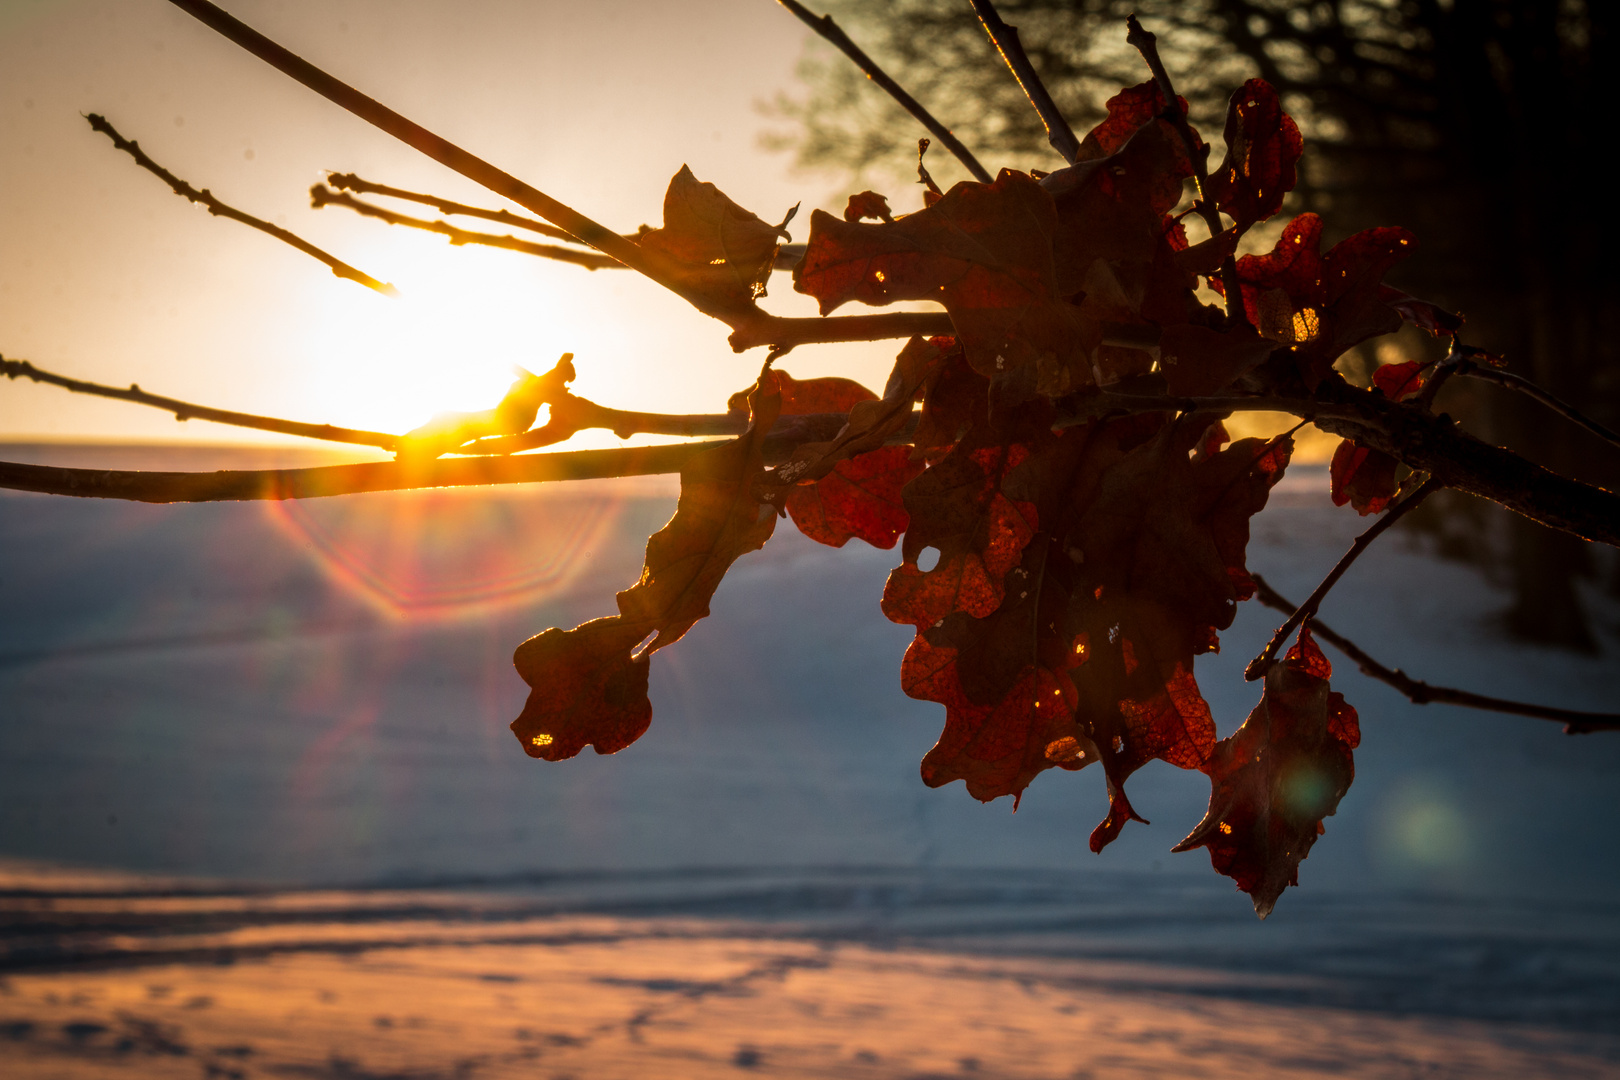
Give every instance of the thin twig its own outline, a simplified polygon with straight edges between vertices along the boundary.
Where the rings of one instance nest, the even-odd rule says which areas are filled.
[[[393,225],[418,229],[444,235],[453,246],[474,245],[493,247],[579,265],[590,270],[624,267],[618,260],[594,250],[535,243],[514,237],[474,232],[457,228],[444,221],[430,221],[401,214],[361,201],[341,192],[336,192],[318,184],[310,189],[311,205],[315,208],[339,206]]]
[[[1049,143],[1071,165],[1077,160],[1080,144],[1071,127],[1061,114],[1022,47],[1017,30],[1002,20],[990,0],[971,0],[973,7],[986,31],[1038,114],[1047,130]]]
[[[108,136],[117,149],[130,155],[139,166],[157,176],[170,186],[174,193],[206,208],[211,215],[227,218],[249,226],[285,243],[325,264],[338,277],[354,281],[385,295],[394,296],[398,294],[394,286],[380,281],[335,257],[287,230],[233,208],[215,198],[207,189],[197,190],[159,165],[141,150],[137,142],[124,139],[105,118],[97,114],[88,114],[86,118],[92,128]]]
[[[401,214],[317,184],[310,189],[311,201],[313,207],[337,206],[395,225],[432,232],[445,236],[453,246],[474,245],[487,246],[579,265],[587,269],[627,269],[620,261],[597,251],[541,244],[510,237],[462,230],[443,221],[430,221]],[[803,257],[806,247],[802,244],[779,245],[772,269],[776,271],[791,271]]]
[[[391,434],[338,427],[327,424],[313,424],[213,408],[147,393],[134,384],[126,389],[73,379],[39,369],[26,360],[10,360],[0,357],[0,374],[12,379],[23,377],[35,382],[58,386],[73,392],[110,398],[158,408],[173,413],[178,421],[197,419],[235,426],[320,440],[372,446],[391,452],[399,446],[399,437]]]
[[[1571,406],[1523,377],[1481,364],[1465,355],[1455,367],[1456,374],[1487,382],[1524,394],[1614,446],[1620,447],[1620,434],[1587,417]]]
[[[1166,103],[1163,115],[1177,132],[1189,156],[1197,194],[1195,208],[1206,224],[1212,241],[1224,231],[1219,211],[1208,195],[1207,147],[1193,131],[1169,75],[1157,51],[1155,34],[1145,29],[1134,13],[1127,17],[1127,42],[1142,54]],[[1236,324],[1246,321],[1234,254],[1223,259],[1221,273],[1229,322]]]
[[[830,15],[817,16],[794,0],[778,0],[790,12],[850,58],[870,79],[891,96],[943,144],[979,182],[990,183],[993,178],[969,150],[940,122],[888,75],[838,27]]]
[[[1329,591],[1368,546],[1397,521],[1443,485],[1431,477],[1425,481],[1409,496],[1390,508],[1376,523],[1356,538],[1351,547],[1305,601],[1279,628],[1265,648],[1245,669],[1245,680],[1254,681],[1264,676],[1282,645],[1300,623],[1314,616]]]
[[[217,32],[315,92],[436,161],[526,209],[682,297],[697,310],[733,325],[748,321],[753,303],[709,296],[688,287],[656,266],[638,245],[535,188],[430,131],[325,72],[250,27],[207,0],[169,0],[174,4]]]
[[[492,210],[469,205],[427,194],[414,192],[368,181],[351,173],[328,173],[327,182],[334,189],[362,194],[373,194],[432,206],[441,213],[459,216],[473,217],[531,231],[556,239],[577,244],[583,242],[563,230],[547,223],[517,215],[505,210]]]
[[[1416,704],[1443,703],[1566,723],[1565,733],[1580,734],[1620,729],[1620,713],[1595,713],[1507,700],[1453,688],[1435,686],[1413,678],[1399,669],[1391,669],[1376,660],[1347,638],[1313,618],[1311,624],[1311,633],[1332,645],[1357,664],[1361,672],[1392,687]],[[1295,605],[1276,591],[1259,574],[1253,574],[1258,599],[1265,605],[1286,613],[1296,610]]]

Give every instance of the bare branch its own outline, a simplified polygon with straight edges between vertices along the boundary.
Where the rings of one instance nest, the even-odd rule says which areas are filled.
[[[1017,30],[1002,20],[990,0],[972,0],[972,5],[985,29],[1046,127],[1049,142],[1068,164],[1074,164],[1078,157],[1079,141],[1062,115],[1035,70],[1021,44]]]
[[[1157,51],[1155,34],[1144,29],[1134,13],[1127,17],[1127,42],[1140,52],[1148,66],[1166,102],[1164,116],[1177,131],[1189,156],[1197,193],[1196,209],[1207,226],[1212,241],[1223,233],[1224,229],[1218,209],[1208,196],[1207,148],[1192,130],[1170,77]],[[1224,256],[1221,271],[1228,321],[1235,324],[1246,321],[1234,254]]]
[[[526,209],[682,297],[699,311],[734,326],[749,321],[757,310],[752,303],[707,296],[687,286],[654,264],[637,244],[412,121],[325,72],[250,27],[207,0],[169,0],[174,4],[217,32],[315,92],[436,161]]]
[[[342,192],[334,192],[318,184],[310,189],[311,205],[317,209],[330,205],[343,207],[392,225],[414,228],[443,235],[454,247],[471,244],[498,248],[579,265],[591,270],[606,268],[623,268],[623,264],[611,257],[592,250],[536,243],[511,237],[463,230],[442,221],[430,221],[401,214],[356,199]]]
[[[201,472],[157,472],[78,469],[0,462],[0,488],[50,494],[162,503],[292,499],[321,497],[390,490],[523,483],[674,473],[694,454],[723,443],[713,442],[505,457],[484,457],[412,462],[385,462],[297,469]]]
[[[1614,446],[1620,447],[1620,434],[1590,419],[1571,406],[1523,377],[1482,364],[1464,355],[1454,367],[1456,374],[1490,383],[1524,394]]]
[[[1399,669],[1391,669],[1374,659],[1352,641],[1313,618],[1311,622],[1312,634],[1332,645],[1357,664],[1361,672],[1392,687],[1416,704],[1443,703],[1566,723],[1565,733],[1580,734],[1620,729],[1620,713],[1595,713],[1513,701],[1452,688],[1435,686],[1413,678]],[[1284,612],[1296,611],[1295,605],[1276,591],[1259,574],[1252,574],[1257,587],[1257,598],[1265,605]]]
[[[736,325],[728,340],[735,352],[761,345],[792,347],[805,344],[884,340],[926,336],[952,335],[956,331],[948,315],[942,312],[911,312],[807,318],[781,318],[756,309],[754,314]]]
[[[991,183],[992,177],[976,158],[951,132],[887,74],[839,28],[830,15],[816,16],[795,0],[778,0],[790,12],[850,58],[871,80],[890,95],[944,145],[979,182]]]
[[[1296,627],[1306,620],[1314,617],[1322,601],[1333,586],[1367,547],[1398,520],[1443,485],[1430,477],[1407,497],[1392,507],[1372,526],[1357,537],[1350,548],[1301,606],[1297,608],[1277,631],[1264,649],[1245,669],[1245,680],[1254,681],[1264,676],[1279,649]]]
[[[157,472],[80,469],[0,462],[0,488],[48,494],[161,503],[264,500],[324,497],[378,491],[613,478],[678,472],[695,454],[727,444],[723,441],[522,455],[413,460],[311,468],[204,472]],[[781,464],[802,444],[832,440],[848,419],[845,414],[815,414],[781,418],[762,445],[764,464]]]
[[[163,168],[142,151],[137,142],[124,139],[105,118],[97,114],[90,114],[85,117],[93,129],[107,135],[117,149],[129,154],[138,165],[162,179],[177,194],[205,207],[211,215],[222,217],[245,224],[285,243],[325,264],[335,276],[354,281],[385,295],[394,296],[398,294],[394,286],[380,281],[331,255],[287,230],[233,208],[221,202],[206,189],[199,191]]]
[[[338,427],[327,424],[311,424],[252,414],[217,409],[146,393],[134,384],[126,389],[77,380],[45,371],[24,360],[10,360],[0,357],[0,374],[12,379],[23,377],[39,383],[54,385],[74,392],[121,400],[154,407],[173,413],[178,421],[198,419],[241,427],[328,441],[372,446],[393,452],[399,444],[400,437],[391,434]]]
[[[351,173],[328,173],[327,182],[333,189],[361,194],[372,194],[414,202],[434,207],[441,213],[459,216],[473,217],[531,231],[556,239],[577,244],[583,242],[563,230],[544,222],[516,215],[506,210],[493,210],[477,207],[430,195],[370,182]]]

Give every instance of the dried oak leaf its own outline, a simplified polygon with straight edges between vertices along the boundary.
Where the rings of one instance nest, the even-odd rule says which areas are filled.
[[[1262,79],[1250,79],[1231,96],[1224,132],[1228,152],[1221,166],[1211,176],[1211,193],[1218,209],[1232,217],[1239,232],[1278,213],[1285,195],[1297,184],[1296,166],[1304,151],[1303,139],[1293,119],[1283,112],[1276,91]]]
[[[1087,368],[1086,333],[1076,308],[1058,296],[1053,272],[1052,234],[1058,223],[1051,196],[1028,174],[1004,169],[993,184],[963,181],[926,209],[883,224],[851,223],[820,211],[813,214],[806,254],[794,271],[796,289],[817,298],[823,316],[852,299],[875,307],[901,300],[928,300],[943,303],[972,368],[990,377],[1039,364]]]
[[[644,570],[639,584],[617,595],[620,615],[588,622],[568,631],[552,628],[523,642],[514,653],[514,665],[531,690],[524,709],[510,727],[528,755],[554,761],[572,757],[589,744],[605,755],[623,749],[645,732],[652,716],[647,689],[651,653],[676,640],[709,611],[708,604],[722,576],[737,557],[762,546],[771,534],[777,517],[754,498],[753,491],[761,471],[761,446],[781,407],[773,374],[766,374],[750,399],[754,419],[749,430],[737,440],[695,456],[682,471],[682,489],[675,516],[648,541]],[[652,634],[653,640],[633,656],[632,651]]]
[[[1397,470],[1400,462],[1385,452],[1361,446],[1352,439],[1344,439],[1337,447],[1330,464],[1331,497],[1335,505],[1351,504],[1363,516],[1382,512],[1398,492]]]
[[[1215,633],[1230,624],[1236,603],[1255,589],[1243,566],[1249,516],[1260,508],[1286,460],[1286,448],[1248,440],[1211,452],[1207,419],[1168,424],[1162,417],[1134,417],[1087,426],[1036,442],[1003,482],[1003,497],[1029,502],[1047,525],[1022,545],[1019,563],[1004,574],[1002,597],[987,614],[988,598],[951,580],[931,581],[909,561],[894,572],[885,593],[885,613],[919,629],[902,665],[902,685],[908,694],[946,706],[945,730],[924,761],[923,777],[932,786],[962,778],[977,799],[1020,794],[1035,775],[1049,767],[1077,768],[1101,759],[1107,773],[1112,811],[1092,839],[1099,850],[1133,814],[1123,793],[1124,780],[1140,765],[1156,757],[1190,769],[1202,765],[1215,741],[1214,724],[1192,677],[1192,656],[1215,647]],[[1193,462],[1187,452],[1201,444],[1206,456]]]
[[[1380,289],[1380,297],[1407,322],[1438,337],[1456,334],[1464,324],[1464,318],[1461,314],[1450,312],[1436,305],[1389,286]]]
[[[671,180],[664,201],[664,227],[643,230],[635,239],[665,273],[676,279],[702,309],[733,310],[750,305],[765,293],[765,284],[775,262],[779,241],[788,237],[785,228],[798,207],[789,211],[781,224],[773,227],[725,196],[714,184],[698,181],[686,165]]]
[[[785,499],[785,509],[801,532],[815,541],[841,548],[849,539],[858,538],[880,549],[890,549],[907,529],[909,518],[903,502],[903,487],[923,471],[923,462],[912,462],[910,446],[881,447],[837,462],[831,471],[813,483],[792,488]]]
[[[1195,460],[1188,454],[1203,445],[1210,418],[1189,416],[1165,426],[1149,440],[1120,454],[1106,426],[1095,435],[1094,465],[1080,473],[1070,495],[1075,517],[1064,538],[1071,605],[1067,624],[1085,661],[1070,674],[1079,695],[1079,722],[1100,752],[1109,783],[1111,813],[1091,836],[1092,850],[1101,850],[1133,815],[1122,789],[1128,776],[1156,758],[1184,768],[1200,767],[1214,744],[1214,722],[1193,678],[1193,656],[1218,648],[1218,632],[1231,625],[1237,603],[1255,592],[1245,564],[1250,518],[1261,510],[1286,465],[1290,444],[1247,438]]]
[[[876,400],[876,394],[856,381],[839,377],[825,377],[802,380],[796,379],[784,371],[773,371],[777,387],[782,400],[780,416],[826,413],[846,413],[859,403]],[[749,396],[755,391],[752,387],[733,394],[728,400],[728,412],[747,412]]]
[[[1265,919],[1286,887],[1298,884],[1298,867],[1354,779],[1353,752],[1361,738],[1356,711],[1328,687],[1331,667],[1305,627],[1286,658],[1268,671],[1261,701],[1239,730],[1218,744],[1204,768],[1213,783],[1207,815],[1173,851],[1208,847],[1215,871],[1232,878],[1252,898],[1257,915]]]
[[[846,221],[857,222],[866,219],[874,219],[892,223],[893,217],[885,196],[868,190],[850,196],[843,216]]]
[[[549,372],[538,376],[518,368],[519,376],[495,408],[486,411],[443,413],[401,437],[396,453],[397,460],[412,462],[432,460],[474,439],[524,433],[535,423],[540,405],[554,403],[567,396],[567,387],[576,377],[572,353],[565,353]]]
[[[1331,493],[1335,505],[1352,504],[1361,515],[1381,513],[1398,492],[1398,460],[1383,451],[1363,447],[1351,439],[1344,439],[1337,447],[1330,466]],[[1401,401],[1421,393],[1429,365],[1412,361],[1380,366],[1373,374],[1374,385],[1391,401]]]
[[[756,498],[755,490],[762,475],[762,446],[780,411],[779,373],[766,372],[751,397],[752,421],[749,430],[736,440],[695,456],[681,470],[681,492],[674,516],[664,528],[648,539],[642,577],[636,585],[616,595],[620,613],[626,620],[645,624],[657,633],[645,650],[649,654],[677,640],[698,620],[709,614],[709,601],[728,568],[739,556],[762,547],[774,530],[776,515]]]
[[[1270,253],[1240,257],[1237,264],[1246,315],[1261,335],[1291,348],[1301,380],[1312,390],[1331,373],[1333,363],[1354,344],[1398,329],[1402,318],[1381,296],[1383,274],[1413,251],[1416,240],[1401,228],[1379,228],[1362,231],[1338,243],[1323,256],[1319,248],[1323,223],[1315,214],[1305,213],[1291,221]],[[1220,278],[1211,278],[1211,286],[1221,291]]]
[[[592,621],[567,631],[553,627],[523,642],[514,653],[514,666],[532,689],[524,709],[510,727],[529,756],[555,761],[573,757],[589,744],[600,754],[612,754],[631,744],[648,729],[652,711],[648,697],[649,657],[632,657],[632,651],[650,630],[646,624],[615,616]]]
[[[1106,117],[1081,140],[1076,162],[1084,162],[1111,156],[1127,144],[1140,128],[1158,118],[1165,108],[1165,98],[1156,81],[1150,80],[1141,84],[1125,88],[1105,103]],[[1186,99],[1178,95],[1178,102],[1184,115],[1188,111]]]
[[[1006,573],[1019,564],[1024,547],[1036,533],[1036,507],[1028,501],[1015,502],[1001,492],[1002,479],[1030,455],[1029,446],[1002,443],[983,427],[970,430],[944,458],[911,481],[903,491],[903,503],[910,519],[902,549],[903,563],[890,574],[881,606],[890,620],[925,628],[957,610],[979,618],[989,616],[1001,604]],[[919,568],[919,559],[928,547],[939,552],[935,563],[928,571]]]

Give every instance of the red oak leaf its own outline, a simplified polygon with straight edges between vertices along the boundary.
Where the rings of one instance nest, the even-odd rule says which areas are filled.
[[[841,548],[850,538],[859,538],[880,549],[892,548],[900,535],[906,531],[909,519],[902,498],[903,487],[923,470],[922,462],[912,462],[910,446],[883,447],[836,463],[832,471],[812,484],[792,487],[785,501],[785,509],[803,534],[823,544]]]
[[[1002,444],[982,429],[973,429],[937,464],[907,484],[902,497],[911,522],[903,544],[903,564],[891,574],[883,599],[883,612],[893,621],[926,627],[958,610],[979,617],[990,615],[1002,601],[1005,574],[1019,563],[1023,549],[1036,532],[1036,511],[1032,503],[1011,501],[1001,491],[1002,478],[1029,456],[1028,446]],[[925,572],[917,564],[927,547],[939,551],[936,564]]]
[[[1389,399],[1398,402],[1417,395],[1422,391],[1429,365],[1414,361],[1381,365],[1373,374],[1374,385]]]
[[[1428,301],[1423,300],[1389,286],[1383,286],[1379,296],[1407,322],[1436,336],[1455,335],[1461,328],[1465,321],[1462,315],[1448,311]]]
[[[522,712],[510,727],[529,756],[554,761],[573,757],[589,744],[600,754],[612,754],[631,744],[648,729],[652,709],[647,695],[650,660],[646,655],[632,658],[632,651],[649,632],[648,625],[614,616],[588,622],[571,630],[549,629],[519,645],[514,655],[514,665],[532,691]]]
[[[532,689],[523,711],[511,726],[527,753],[551,761],[575,756],[588,743],[604,754],[621,750],[645,732],[651,717],[647,688],[651,653],[679,639],[697,620],[707,615],[714,591],[735,558],[762,546],[772,533],[777,516],[755,498],[754,491],[762,472],[762,445],[781,408],[776,372],[765,375],[749,399],[753,421],[742,437],[692,458],[681,472],[681,494],[672,521],[649,539],[641,581],[617,595],[620,616],[594,620],[568,631],[552,628],[521,644],[514,655],[514,665]],[[651,635],[652,640],[632,657],[632,650]]]
[[[1164,111],[1165,98],[1156,81],[1150,80],[1141,84],[1123,89],[1105,103],[1106,117],[1082,140],[1076,160],[1082,162],[1111,156],[1121,149],[1141,127],[1154,120]],[[1186,99],[1177,95],[1183,114],[1187,112]]]
[[[848,413],[857,403],[877,400],[877,395],[861,384],[852,380],[838,377],[827,377],[799,380],[782,371],[773,371],[775,381],[782,400],[780,416],[805,415],[823,413]],[[728,400],[728,412],[746,412],[753,387],[733,394]]]
[[[1399,462],[1387,453],[1361,446],[1351,439],[1344,439],[1337,448],[1330,465],[1331,495],[1335,505],[1352,504],[1360,515],[1382,513],[1399,490],[1396,474]]]
[[[1278,213],[1285,195],[1297,182],[1296,166],[1304,151],[1303,139],[1293,119],[1283,112],[1275,90],[1261,78],[1247,81],[1231,98],[1224,132],[1227,149],[1225,161],[1211,176],[1211,193],[1218,209],[1232,217],[1239,232]]]
[[[618,610],[627,620],[646,624],[657,632],[645,650],[649,654],[679,639],[695,622],[709,614],[709,601],[732,562],[743,554],[761,548],[774,531],[776,515],[755,497],[755,487],[762,474],[762,444],[779,413],[781,397],[777,390],[778,372],[766,373],[750,400],[753,416],[749,431],[736,440],[695,456],[681,471],[681,492],[674,517],[648,541],[641,581],[617,595]]]
[[[1207,847],[1216,871],[1233,879],[1252,898],[1257,914],[1265,919],[1286,887],[1298,884],[1298,868],[1354,778],[1353,750],[1360,744],[1358,715],[1328,684],[1331,668],[1305,627],[1292,651],[1268,672],[1261,701],[1238,731],[1218,744],[1204,768],[1213,783],[1207,815],[1173,851]]]
[[[850,196],[843,216],[847,222],[856,222],[866,219],[875,219],[892,223],[893,217],[886,199],[883,195],[868,190]]]
[[[1354,235],[1334,246],[1325,256],[1319,252],[1322,224],[1317,215],[1306,213],[1291,221],[1271,253],[1242,257],[1237,263],[1246,314],[1261,335],[1292,348],[1301,378],[1311,390],[1330,374],[1332,365],[1345,350],[1366,339],[1396,330],[1401,318],[1381,296],[1383,274],[1413,251],[1414,239],[1406,230],[1397,228],[1370,229]],[[1221,289],[1219,278],[1211,278],[1211,286]]]
[[[765,283],[775,262],[779,240],[787,237],[785,227],[797,208],[790,210],[780,226],[772,226],[730,200],[713,183],[699,182],[685,165],[672,179],[665,196],[663,228],[643,230],[635,240],[653,257],[663,271],[681,282],[684,290],[705,301],[708,306],[735,307],[750,305],[765,292]]]
[[[910,559],[892,574],[885,592],[885,613],[919,628],[901,672],[907,693],[946,706],[946,730],[925,761],[924,778],[932,785],[962,778],[977,799],[1019,794],[1040,770],[1103,761],[1112,799],[1110,817],[1093,837],[1099,848],[1133,815],[1122,788],[1129,773],[1155,757],[1190,769],[1202,765],[1215,741],[1214,723],[1191,675],[1193,655],[1214,648],[1216,633],[1230,624],[1237,602],[1254,591],[1243,562],[1250,516],[1261,508],[1286,459],[1286,448],[1250,439],[1218,451],[1207,436],[1208,418],[1167,423],[1161,414],[1099,423],[1034,442],[1001,484],[1001,497],[1034,506],[1029,522],[1048,522],[1022,546],[1020,562],[1005,573],[999,601],[983,585],[984,579],[954,571],[923,573]],[[930,468],[907,492],[922,486],[935,470]]]
[[[852,300],[879,306],[902,300],[933,300],[944,304],[971,367],[989,377],[1033,366],[1040,360],[1085,370],[1086,335],[1076,309],[1057,295],[1052,262],[1052,235],[1057,223],[1051,196],[1028,174],[1004,169],[994,184],[960,182],[930,207],[885,224],[850,223],[819,211],[813,214],[807,252],[794,271],[796,289],[817,298],[823,315]]]

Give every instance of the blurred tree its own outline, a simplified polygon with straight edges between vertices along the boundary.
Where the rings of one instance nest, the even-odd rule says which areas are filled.
[[[1616,70],[1616,5],[1590,0],[1005,0],[999,5],[1070,121],[1081,131],[1099,119],[1110,88],[1148,78],[1121,27],[1132,10],[1158,29],[1194,118],[1212,129],[1224,113],[1223,89],[1258,74],[1276,87],[1312,145],[1306,174],[1287,211],[1315,210],[1340,234],[1375,225],[1402,224],[1422,237],[1424,251],[1399,269],[1401,285],[1466,312],[1468,341],[1504,355],[1512,368],[1613,427],[1620,419],[1616,270],[1592,213],[1605,133],[1614,130],[1602,77]],[[970,6],[961,0],[896,0],[881,5],[835,0],[831,10],[854,39],[973,148],[995,165],[1054,166],[1043,128],[989,44]],[[1452,494],[1449,510],[1429,511],[1430,526],[1447,534],[1446,550],[1490,558],[1510,575],[1515,595],[1507,625],[1526,638],[1586,649],[1595,644],[1573,582],[1594,569],[1586,544],[1512,515],[1498,517]],[[809,99],[777,103],[797,129],[771,138],[795,150],[800,164],[861,174],[897,174],[915,160],[917,127],[847,61],[818,43],[802,63]],[[1444,403],[1488,438],[1513,441],[1549,467],[1612,487],[1620,477],[1613,452],[1516,395],[1458,391]],[[934,153],[928,167],[944,180],[956,165]]]

